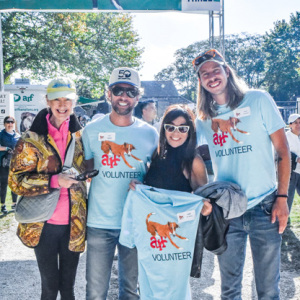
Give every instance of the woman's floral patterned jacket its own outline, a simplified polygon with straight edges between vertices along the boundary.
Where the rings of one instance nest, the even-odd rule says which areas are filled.
[[[62,172],[62,161],[55,143],[53,139],[48,133],[46,117],[48,113],[48,109],[43,109],[36,117],[29,131],[23,134],[17,144],[11,161],[8,182],[10,187],[13,192],[19,195],[33,196],[50,192],[50,184],[51,176]],[[76,252],[83,252],[85,248],[86,224],[86,219],[87,205],[86,201],[87,195],[85,182],[81,182],[69,188],[70,210],[70,233],[69,250]],[[71,134],[75,133],[75,151],[72,166],[80,173],[84,172],[85,168],[83,148],[81,138],[81,127],[76,117],[71,114],[69,126],[69,134],[67,143],[68,147],[73,135]],[[38,245],[43,228],[44,222],[37,223],[19,224],[17,234],[23,243],[29,247],[34,247]]]

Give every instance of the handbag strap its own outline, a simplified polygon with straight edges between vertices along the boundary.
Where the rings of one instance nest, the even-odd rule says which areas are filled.
[[[74,156],[75,148],[75,132],[74,134],[73,132],[72,137],[69,147],[65,156],[65,160],[63,168],[63,172],[64,171],[71,168]]]

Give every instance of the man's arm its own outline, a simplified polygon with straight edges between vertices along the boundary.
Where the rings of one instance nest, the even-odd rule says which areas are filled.
[[[290,153],[289,148],[284,129],[280,129],[270,135],[273,144],[278,156],[278,188],[277,195],[288,195],[288,189],[290,177],[291,168],[290,163]],[[288,219],[289,211],[287,203],[287,198],[283,197],[277,197],[272,210],[272,223],[276,222],[276,218],[278,218],[279,224],[279,233],[282,234],[286,228]]]

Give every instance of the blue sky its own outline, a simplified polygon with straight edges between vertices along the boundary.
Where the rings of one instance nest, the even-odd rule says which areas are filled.
[[[209,38],[209,30],[208,15],[198,14],[191,14],[176,12],[169,12],[167,13],[142,13],[134,14],[134,28],[138,33],[141,39],[140,46],[144,47],[145,51],[142,59],[144,63],[140,73],[143,80],[154,80],[154,75],[174,61],[173,54],[177,49],[186,47],[194,42]],[[290,14],[300,10],[300,0],[225,0],[225,34],[235,34],[243,32],[264,34],[274,27],[274,22],[284,19],[288,21],[290,18]],[[218,22],[215,26],[216,31],[215,35],[218,35]]]

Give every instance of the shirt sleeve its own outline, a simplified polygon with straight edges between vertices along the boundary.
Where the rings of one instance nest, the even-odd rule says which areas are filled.
[[[89,160],[93,158],[93,153],[90,146],[91,146],[91,144],[89,138],[88,132],[89,128],[87,126],[83,131],[82,138],[84,150],[85,158],[85,160]]]
[[[123,212],[122,220],[121,231],[119,239],[120,244],[121,244],[129,248],[134,248],[135,246],[134,237],[134,233],[133,212],[133,203],[136,192],[131,190],[130,190],[126,199],[126,200]]]
[[[275,102],[269,93],[262,91],[260,91],[261,95],[260,108],[262,118],[267,131],[269,135],[270,135],[280,129],[285,127],[285,124]]]
[[[50,187],[53,188],[60,188],[58,181],[58,175],[56,174],[52,176],[50,182]]]
[[[203,145],[208,144],[207,141],[207,140],[204,134],[204,130],[202,124],[202,123],[197,117],[196,122],[196,126],[197,142],[197,146],[199,146]]]

